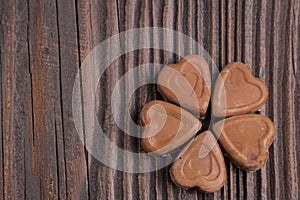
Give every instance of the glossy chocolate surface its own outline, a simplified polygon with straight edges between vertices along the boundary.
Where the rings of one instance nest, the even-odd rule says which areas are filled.
[[[219,146],[213,135],[208,131],[206,131],[197,136],[189,145],[180,155],[177,160],[173,163],[170,169],[170,174],[173,181],[178,185],[182,187],[189,188],[195,187],[199,190],[205,192],[214,192],[220,189],[224,184],[226,180],[226,169],[223,156]]]
[[[166,99],[172,102],[185,108],[193,113],[204,117],[208,107],[210,99],[211,81],[209,64],[208,66],[207,62],[202,57],[194,55],[190,55],[183,58],[179,63],[175,64],[171,64],[163,68],[159,74],[157,82],[158,86],[157,85],[158,90],[163,96]],[[178,96],[184,97],[179,102]]]
[[[250,69],[246,64],[239,62],[234,62],[225,66],[221,72],[216,84],[214,93],[213,106],[213,114],[216,116],[230,116],[249,113],[250,112],[258,110],[266,102],[268,95],[268,90],[265,84],[261,79],[254,77]],[[225,90],[221,90],[223,86]],[[226,102],[224,101],[226,96]]]
[[[141,119],[142,123],[145,128],[141,142],[143,147],[146,151],[161,155],[169,152],[177,148],[188,141],[188,140],[194,136],[201,127],[201,122],[191,114],[185,110],[173,104],[161,101],[155,100],[150,102],[145,105],[141,112]]]
[[[268,157],[269,148],[272,143],[274,139],[275,134],[275,130],[273,122],[267,117],[262,115],[254,114],[245,114],[247,115],[242,115],[228,118],[213,125],[214,132],[218,135],[221,133],[219,140],[222,146],[227,153],[228,157],[240,168],[249,171],[255,171],[262,167],[266,161]]]

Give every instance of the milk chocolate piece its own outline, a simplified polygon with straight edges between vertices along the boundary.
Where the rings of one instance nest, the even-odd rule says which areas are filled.
[[[217,122],[213,127],[214,132],[218,135],[221,133],[219,140],[222,146],[227,153],[232,162],[236,164],[240,168],[249,171],[255,171],[262,167],[268,158],[268,154],[269,148],[272,143],[274,139],[275,133],[273,122],[267,117],[262,115],[254,114],[246,114],[225,119],[225,120]]]
[[[250,112],[258,110],[266,101],[268,96],[268,90],[264,82],[260,79],[253,76],[251,71],[247,65],[243,63],[239,62],[234,62],[225,66],[221,72],[216,84],[214,93],[213,104],[213,114],[216,116],[230,116],[249,113]],[[224,101],[226,96],[226,102]]]
[[[208,107],[210,99],[211,81],[209,64],[201,57],[196,55],[190,55],[183,58],[179,63],[175,64],[171,64],[163,68],[159,74],[157,82],[158,86],[157,85],[158,90],[162,95],[166,99],[189,110],[190,111],[195,114],[204,117]],[[179,101],[178,96],[183,97]]]
[[[208,131],[206,131],[197,136],[184,151],[180,154],[178,159],[173,163],[170,169],[170,175],[174,183],[182,187],[186,188],[190,188],[195,187],[199,190],[205,192],[214,192],[222,188],[226,180],[226,169],[223,156],[218,144],[213,135]]]
[[[173,104],[161,101],[155,100],[150,102],[145,105],[141,112],[141,118],[142,124],[146,127],[143,133],[143,137],[141,141],[143,148],[147,151],[156,154],[162,155],[171,151],[177,148],[186,142],[195,135],[202,125],[200,121],[191,114],[185,110]]]

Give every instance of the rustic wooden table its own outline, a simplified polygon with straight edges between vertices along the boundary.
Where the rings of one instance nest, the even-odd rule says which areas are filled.
[[[300,51],[300,1],[273,0],[248,0],[244,1],[234,0],[219,1],[199,0],[184,1],[116,0],[97,1],[87,0],[0,0],[0,16],[1,22],[0,37],[1,89],[0,186],[0,199],[172,199],[300,199]],[[81,63],[92,49],[102,41],[117,33],[134,28],[147,26],[163,27],[177,30],[188,35],[197,41],[208,51],[219,68],[232,61],[242,61],[250,65],[255,75],[264,80],[269,88],[269,99],[260,112],[267,115],[274,121],[277,135],[270,149],[270,156],[266,165],[256,173],[250,174],[238,169],[226,159],[228,177],[224,188],[214,194],[205,194],[192,189],[186,191],[173,184],[170,179],[167,167],[151,173],[131,174],[111,169],[103,165],[87,152],[78,136],[74,125],[72,111],[72,92],[75,76]],[[116,144],[125,149],[137,152],[141,150],[138,139],[128,136],[117,128],[112,117],[109,104],[112,88],[122,74],[140,64],[149,62],[172,63],[179,61],[179,56],[157,50],[148,49],[131,52],[121,57],[112,64],[102,78],[98,93],[103,101],[99,106],[99,119],[108,137]],[[130,108],[133,119],[139,123],[138,114],[142,106],[151,99],[159,98],[154,85],[150,85],[138,90],[133,97],[135,102]]]

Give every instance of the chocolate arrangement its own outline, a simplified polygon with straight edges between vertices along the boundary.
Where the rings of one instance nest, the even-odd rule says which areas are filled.
[[[201,56],[191,55],[184,58],[177,64],[172,64],[163,68],[158,77],[158,90],[168,103],[161,101],[154,101],[147,103],[141,113],[141,120],[145,130],[143,134],[142,144],[145,150],[160,155],[173,151],[193,137],[197,135],[182,151],[170,168],[170,177],[176,185],[186,188],[191,188],[195,187],[199,190],[205,192],[215,192],[223,186],[226,180],[226,169],[222,152],[219,146],[218,141],[229,159],[238,167],[252,173],[261,168],[267,160],[269,148],[274,139],[275,133],[274,124],[268,117],[258,114],[250,114],[258,110],[266,102],[268,95],[268,88],[262,80],[253,76],[252,72],[246,64],[239,62],[230,63],[221,71],[214,87],[212,102],[212,114],[216,117],[228,117],[213,124],[213,134],[209,131],[197,133],[201,127],[201,119],[205,118],[211,95],[211,85],[210,70],[206,61]],[[196,103],[191,101],[192,97],[197,99]],[[181,108],[173,104],[181,106]]]

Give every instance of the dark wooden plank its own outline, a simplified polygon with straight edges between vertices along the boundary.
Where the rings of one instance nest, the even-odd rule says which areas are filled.
[[[25,146],[25,138],[31,134],[30,129],[30,115],[27,115],[30,109],[30,83],[28,54],[27,39],[27,1],[16,1],[12,2],[2,1],[1,4],[2,9],[1,18],[1,81],[2,115],[1,119],[2,129],[1,133],[3,141],[2,151],[3,157],[1,162],[3,169],[1,177],[1,198],[8,199],[8,198],[23,199],[26,197],[26,180],[25,175],[26,171],[25,162],[25,155],[26,151]]]
[[[256,6],[256,39],[255,37],[257,47],[255,53],[255,75],[259,77],[267,83],[269,82],[269,71],[267,59],[267,49],[270,49],[269,42],[269,37],[267,37],[267,33],[271,28],[271,24],[267,24],[265,23],[271,19],[267,17],[271,15],[272,9],[272,4],[269,4],[269,8],[266,1],[259,1]],[[258,195],[263,199],[268,199],[267,192],[268,187],[267,182],[268,168],[270,167],[267,162],[261,169],[257,174],[257,182],[256,182],[258,190]],[[268,115],[266,110],[269,102],[268,102],[260,109],[260,113],[264,115]]]
[[[119,1],[119,5],[120,19],[125,20],[120,25],[120,31],[125,31],[134,28],[138,27],[139,21],[138,22],[141,7],[142,9],[142,2],[137,0],[127,1],[125,2]],[[145,193],[138,187],[142,187],[144,182],[145,178],[140,178],[138,174],[124,173],[123,182],[124,186],[124,198],[133,198],[131,199],[145,198]],[[139,140],[126,134],[135,131],[132,127],[126,126],[124,133],[124,150],[129,151],[138,152],[139,148]],[[124,57],[124,69],[127,71],[131,69],[136,66],[137,66],[138,62],[137,57],[137,52],[129,52]],[[124,41],[124,45],[131,46],[130,41]],[[129,88],[126,85],[125,89],[128,95]],[[143,2],[148,6],[150,5],[150,1]],[[151,9],[149,6],[148,12],[151,13]],[[131,83],[135,80],[126,80]],[[127,158],[123,162],[128,163]],[[152,15],[148,15],[150,19]],[[124,124],[128,124],[127,120]],[[125,189],[126,185],[129,188]],[[131,112],[131,108],[130,109]]]
[[[127,199],[131,199],[138,198],[138,186],[136,186],[138,181],[137,175],[135,174],[128,173],[124,172],[122,175],[122,179],[123,179],[122,183],[123,187],[122,189],[123,193],[123,198]],[[126,19],[125,17],[128,11],[127,9],[128,5],[126,3],[130,4],[130,2],[121,1],[117,1],[118,11],[118,20],[119,32],[122,32],[126,30]],[[123,143],[123,147],[125,151],[130,151],[133,149],[130,149],[132,141],[131,142],[131,137],[126,134],[131,130],[127,126],[122,134],[124,134],[123,139],[124,139]],[[121,58],[121,65],[125,66],[121,68],[123,68],[123,69],[121,73],[124,73],[130,68],[124,63],[128,62],[125,54]],[[124,165],[128,165],[128,160],[125,158],[123,159]],[[135,13],[135,9],[133,8],[131,12]],[[125,41],[120,42],[123,43],[120,45],[125,45]]]
[[[32,92],[32,78],[30,54],[31,54],[30,47],[29,37],[30,31],[30,16],[29,1],[27,1],[27,3],[26,7],[21,8],[23,9],[27,9],[27,30],[26,32],[27,36],[26,40],[27,44],[28,58],[28,69],[30,80],[30,90],[27,94],[31,96],[30,97],[28,115],[30,119],[29,124],[30,129],[29,130],[28,134],[24,137],[25,141],[25,164],[26,172],[25,170],[26,176],[26,190],[25,192],[26,198],[31,199],[35,197],[36,198],[40,198],[41,196],[40,179],[35,160],[36,156],[34,150],[34,117],[33,108],[34,106]]]
[[[286,139],[286,133],[284,129],[285,123],[289,123],[284,119],[283,107],[286,103],[283,95],[284,91],[283,87],[285,84],[283,78],[283,74],[290,73],[284,70],[284,66],[286,65],[286,59],[285,55],[286,47],[286,31],[281,31],[287,29],[286,24],[287,20],[288,2],[278,2],[278,12],[274,14],[278,16],[278,20],[274,29],[275,35],[277,37],[274,42],[276,43],[278,49],[274,50],[277,54],[277,58],[275,53],[274,58],[275,62],[273,67],[276,69],[275,76],[273,84],[274,84],[274,95],[276,92],[278,96],[272,96],[277,98],[274,108],[277,109],[275,116],[274,114],[274,119],[277,130],[276,142],[274,144],[274,149],[276,148],[277,151],[275,155],[278,153],[277,157],[274,162],[275,168],[278,171],[275,171],[276,176],[278,176],[279,182],[275,187],[275,193],[278,195],[277,198],[286,198],[289,191],[279,189],[283,187],[282,186],[287,184],[286,181],[286,177],[284,172],[287,167],[285,161],[286,161],[285,156],[285,150],[284,152],[285,146],[284,142]],[[281,121],[284,120],[284,123]]]
[[[295,107],[295,117],[296,125],[295,123],[296,133],[296,141],[300,141],[300,123],[296,123],[300,121],[300,112],[298,112],[300,109],[300,66],[299,68],[300,62],[300,11],[300,1],[296,1],[294,5],[294,13],[293,34],[293,62],[293,66],[295,70],[294,72],[295,78],[295,85],[296,83],[294,95],[295,93],[295,99],[294,103]],[[298,199],[300,196],[300,180],[299,175],[300,177],[300,166],[299,168],[300,162],[300,147],[299,142],[296,147],[297,157],[297,166],[298,172],[297,170],[298,184]]]
[[[3,50],[4,44],[4,19],[4,1],[2,0],[0,0],[0,4],[2,5],[1,9],[0,20],[1,27],[0,32],[0,63],[1,67],[0,72],[0,96],[1,94],[0,101],[0,127],[1,125],[0,131],[1,129],[0,140],[1,147],[0,150],[0,197],[4,199],[4,159],[3,150],[4,144],[3,140],[4,136],[4,132],[3,125],[4,125],[3,121],[3,98],[4,94],[2,88],[3,83],[2,80],[4,78],[2,78],[5,67],[3,66],[5,66],[3,54],[4,54]]]
[[[57,18],[57,8],[56,1],[41,1],[29,0],[29,34],[30,56],[30,71],[32,80],[33,120],[33,128],[34,132],[33,141],[33,150],[32,172],[38,174],[39,182],[40,198],[59,198],[66,199],[66,187],[63,138],[61,105],[60,94],[60,71],[59,40]]]
[[[89,0],[76,0],[76,16],[77,30],[78,38],[79,46],[78,44],[79,58],[79,64],[81,64],[92,49],[92,35],[90,19],[91,19],[91,13],[90,4]],[[86,149],[84,150],[85,156],[85,161],[87,168],[86,167],[87,182],[88,200],[90,197],[91,193],[96,192],[91,189],[89,180],[90,178],[90,172],[89,155]],[[84,110],[84,106],[82,104],[82,110]],[[84,133],[83,132],[85,138],[85,131]],[[84,118],[83,121],[85,120]],[[84,126],[84,121],[83,124]]]
[[[66,192],[66,197],[69,199],[88,199],[88,190],[86,157],[83,143],[80,139],[75,128],[72,115],[72,92],[76,74],[79,68],[79,49],[78,32],[76,12],[76,1],[64,1],[58,0],[57,3],[59,40],[60,62],[60,93],[61,109],[63,134],[59,141],[63,143],[63,150],[59,150],[59,152],[63,151],[63,160],[59,160],[62,166],[65,165]]]
[[[58,181],[58,198],[61,199],[67,199],[67,190],[66,169],[65,148],[63,120],[63,110],[62,106],[63,100],[66,101],[66,99],[63,99],[62,93],[63,95],[62,87],[63,83],[65,85],[66,80],[62,80],[62,67],[61,58],[62,56],[60,52],[61,42],[59,20],[58,1],[55,1],[55,10],[56,18],[57,40],[58,46],[56,47],[58,52],[58,54],[56,58],[58,57],[58,71],[59,72],[55,71],[55,76],[59,76],[56,78],[57,84],[55,89],[55,93],[59,95],[56,98],[56,104],[54,107],[55,117],[54,115],[55,120],[56,148],[57,175]],[[70,78],[69,81],[73,81]]]
[[[99,90],[97,96],[99,103],[98,114],[99,121],[105,134],[113,144],[122,148],[123,144],[123,134],[115,124],[110,104],[111,102],[111,97],[114,87],[122,72],[119,58],[115,62],[111,63],[101,79],[99,85]],[[122,193],[123,185],[122,186],[123,178],[121,172],[110,168],[104,165],[94,158],[89,158],[90,176],[89,183],[92,191],[90,195],[91,199],[122,199],[124,194]],[[104,40],[118,33],[119,33],[118,14],[118,1],[105,1],[103,2],[91,2],[91,15],[92,17],[90,22],[92,26],[91,30],[93,35],[92,42],[94,47]],[[121,163],[123,158],[115,151],[111,151],[106,154],[107,158],[113,157]],[[107,57],[110,57],[110,52],[107,52]],[[122,113],[122,109],[118,112]],[[109,46],[108,49],[112,49]]]
[[[274,140],[273,145],[270,150],[270,177],[274,177],[273,180],[269,178],[268,182],[270,186],[269,194],[272,199],[278,199],[283,198],[282,194],[282,190],[278,189],[280,186],[281,174],[280,176],[279,168],[282,167],[279,158],[279,147],[280,141],[279,134],[280,119],[277,118],[281,115],[280,111],[279,104],[281,98],[279,86],[280,84],[280,80],[278,76],[278,71],[275,67],[279,65],[280,58],[279,57],[280,52],[279,48],[279,44],[278,40],[280,35],[277,29],[283,27],[278,27],[280,22],[279,21],[279,17],[280,7],[279,2],[274,2],[272,8],[273,11],[271,16],[273,17],[272,23],[272,27],[271,29],[273,33],[271,37],[270,66],[273,66],[273,70],[270,70],[270,77],[269,84],[269,95],[272,99],[269,103],[269,114],[270,118],[274,120],[275,127],[277,131],[276,136]]]
[[[294,106],[294,100],[295,82],[293,56],[293,37],[294,15],[294,10],[295,2],[291,1],[288,6],[286,22],[286,41],[285,64],[283,68],[285,72],[283,76],[283,100],[286,104],[283,104],[283,119],[285,119],[286,123],[284,123],[283,130],[285,134],[284,147],[283,151],[285,155],[284,160],[285,164],[285,168],[284,172],[285,176],[285,183],[286,197],[289,199],[298,199],[298,193],[296,192],[298,189],[297,165],[296,138],[296,125],[295,117],[294,113],[296,112]]]

